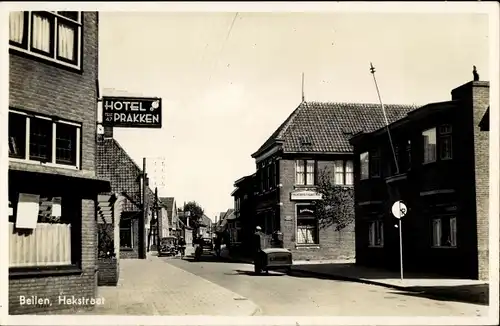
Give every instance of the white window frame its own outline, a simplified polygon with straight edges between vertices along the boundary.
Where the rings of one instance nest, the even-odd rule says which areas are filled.
[[[295,185],[306,186],[312,186],[316,185],[316,171],[317,167],[316,160],[308,159],[297,159],[295,162]],[[299,170],[298,172],[298,170],[299,166],[303,167],[303,171],[300,172],[303,174],[303,182],[299,182],[298,177]],[[310,171],[308,171],[307,166],[312,162],[313,167],[312,180],[307,176],[310,175]]]
[[[360,178],[361,180],[365,180],[370,178],[370,156],[368,151],[367,151],[360,154]]]
[[[79,70],[81,70],[82,56],[83,33],[82,32],[83,12],[78,11],[78,17],[76,21],[70,18],[68,18],[59,14],[55,11],[41,11],[45,14],[51,15],[54,19],[54,31],[53,40],[51,38],[53,55],[46,55],[32,51],[32,24],[34,11],[23,11],[28,14],[24,16],[28,20],[23,23],[27,24],[25,31],[27,31],[27,35],[23,35],[24,44],[12,44],[9,36],[9,48],[17,51],[61,65]],[[76,29],[75,42],[77,42],[75,56],[75,64],[59,59],[58,58],[58,30],[59,22],[64,22],[75,27]]]
[[[9,157],[9,161],[15,162],[19,162],[37,165],[42,165],[59,168],[74,170],[80,170],[81,164],[81,141],[82,143],[81,134],[81,124],[73,122],[61,120],[54,121],[50,118],[35,114],[31,114],[11,109],[9,109],[9,113],[21,115],[26,117],[25,154],[25,159]],[[34,160],[30,160],[30,121],[31,117],[52,121],[52,126],[53,130],[52,135],[52,145],[51,162],[42,162]],[[64,124],[74,126],[76,130],[76,164],[74,165],[56,163],[56,149],[57,127],[58,124]]]
[[[444,216],[433,218],[431,221],[431,248],[457,248],[457,220],[456,216],[449,215],[451,216]],[[450,245],[442,244],[442,227],[443,219],[449,220],[450,240]]]
[[[368,244],[369,247],[377,248],[381,248],[384,247],[384,222],[380,220],[373,220],[375,221],[370,221],[368,224],[368,235],[369,239]],[[378,244],[377,241],[377,230],[379,230],[380,241]]]
[[[334,184],[337,185],[344,185],[345,183],[345,162],[342,160],[336,160],[333,162],[334,168]]]
[[[422,131],[422,144],[423,154],[422,156],[423,164],[426,164],[436,162],[437,158],[437,131],[435,127],[433,127]],[[426,135],[427,133],[431,139],[433,137],[435,144],[434,149],[432,152],[430,146],[426,145],[425,139]],[[430,157],[432,153],[433,157]]]

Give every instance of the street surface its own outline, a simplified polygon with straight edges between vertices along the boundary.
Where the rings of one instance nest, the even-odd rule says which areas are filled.
[[[418,297],[413,294],[403,293],[396,290],[372,285],[323,279],[294,272],[289,276],[278,272],[271,272],[267,275],[253,275],[253,265],[220,261],[213,257],[203,257],[202,262],[168,258],[160,258],[167,264],[173,265],[225,288],[242,296],[252,301],[260,307],[260,315],[313,316],[411,316],[487,316],[488,307],[479,305],[454,302],[440,301]]]

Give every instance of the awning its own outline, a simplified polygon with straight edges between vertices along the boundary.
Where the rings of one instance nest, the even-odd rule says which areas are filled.
[[[19,162],[9,162],[9,187],[17,191],[37,193],[44,192],[49,192],[60,193],[65,190],[78,193],[83,196],[93,197],[100,193],[109,193],[111,190],[110,181],[96,177],[93,173],[86,173],[82,171],[74,170],[65,171],[65,169],[25,163]]]

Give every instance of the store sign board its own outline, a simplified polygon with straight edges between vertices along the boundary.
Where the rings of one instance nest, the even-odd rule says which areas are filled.
[[[102,110],[103,114],[102,121],[102,126],[133,128],[162,128],[162,102],[161,98],[155,98],[121,97],[102,97]]]
[[[291,195],[291,200],[322,200],[322,195],[319,193],[315,191],[307,190],[300,190],[302,191],[297,191],[291,192],[290,197]]]

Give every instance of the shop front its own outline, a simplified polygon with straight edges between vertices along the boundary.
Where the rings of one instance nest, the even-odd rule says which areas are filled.
[[[96,214],[98,193],[110,191],[109,182],[79,172],[22,163],[10,162],[9,169],[9,314],[35,313],[59,310],[92,308],[93,304],[74,307],[64,304],[64,298],[79,297],[95,298],[97,286],[97,247],[98,238]],[[45,298],[53,304],[27,305],[22,302],[34,298]]]

